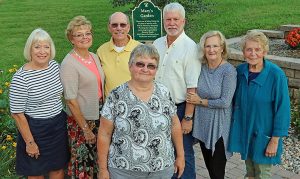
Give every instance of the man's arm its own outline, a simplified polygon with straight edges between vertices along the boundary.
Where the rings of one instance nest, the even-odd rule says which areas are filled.
[[[184,119],[181,122],[181,123],[183,134],[187,134],[191,132],[192,131],[193,121],[193,120],[186,121],[188,120]],[[193,117],[195,105],[190,103],[186,103],[185,114],[185,116]],[[187,91],[187,93],[191,92],[195,93],[196,92],[196,88],[188,88]]]

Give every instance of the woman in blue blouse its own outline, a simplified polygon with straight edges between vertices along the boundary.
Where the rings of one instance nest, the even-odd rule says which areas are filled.
[[[233,152],[240,152],[242,160],[245,160],[247,172],[245,177],[254,178],[271,178],[271,165],[281,163],[280,158],[282,151],[282,137],[288,135],[288,131],[290,120],[290,104],[287,79],[284,73],[279,67],[268,60],[265,57],[269,49],[267,37],[263,33],[256,31],[250,31],[243,39],[241,45],[246,62],[237,67],[238,79],[237,84],[237,88],[234,99],[233,118],[229,146],[229,150]]]
[[[231,64],[226,61],[227,57],[227,51],[226,40],[223,34],[218,31],[209,31],[202,36],[200,40],[200,52],[203,64],[200,75],[198,80],[197,93],[188,93],[187,98],[187,102],[191,103],[196,105],[193,132],[193,136],[200,141],[200,145],[206,166],[209,172],[210,178],[215,179],[224,178],[226,161],[233,154],[227,151],[228,138],[231,121],[232,105],[232,100],[236,86],[236,70]]]

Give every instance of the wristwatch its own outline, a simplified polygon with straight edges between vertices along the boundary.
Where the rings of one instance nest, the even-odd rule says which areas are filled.
[[[193,116],[184,115],[184,119],[187,121],[189,121],[193,119]]]
[[[201,106],[203,104],[203,100],[201,98],[199,102]]]

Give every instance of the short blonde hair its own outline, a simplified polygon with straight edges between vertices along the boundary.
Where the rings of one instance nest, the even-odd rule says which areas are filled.
[[[33,30],[29,36],[26,42],[24,49],[24,56],[27,61],[31,61],[31,53],[32,45],[38,42],[48,42],[50,45],[50,59],[54,59],[56,52],[54,44],[52,39],[48,33],[44,30],[40,28],[36,28],[38,29]]]
[[[265,52],[268,52],[269,50],[269,41],[265,34],[261,32],[256,30],[251,30],[253,31],[249,31],[242,39],[240,44],[243,51],[244,51],[246,44],[247,41],[252,41],[257,42],[261,45]]]
[[[199,44],[200,52],[200,59],[202,59],[202,63],[207,63],[207,59],[205,55],[205,45],[206,39],[210,37],[217,36],[220,38],[220,44],[223,49],[223,51],[221,55],[223,57],[221,58],[226,60],[228,56],[228,48],[225,36],[219,31],[209,31],[202,35],[202,38],[201,36]]]
[[[128,62],[130,67],[133,64],[137,58],[142,57],[148,57],[156,60],[157,64],[159,63],[159,54],[157,50],[154,45],[150,44],[141,44],[134,48],[130,55],[129,62]]]
[[[71,41],[73,33],[73,31],[74,31],[81,28],[81,26],[83,26],[88,27],[92,32],[92,25],[90,21],[84,16],[77,16],[73,18],[69,23],[66,30],[65,31],[66,36],[69,41]]]

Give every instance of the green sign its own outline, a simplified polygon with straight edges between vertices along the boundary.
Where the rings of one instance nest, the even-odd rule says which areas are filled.
[[[161,10],[150,1],[145,0],[140,3],[139,6],[132,10],[133,31],[133,37],[135,40],[142,41],[153,41],[158,38],[162,36],[162,17]]]

